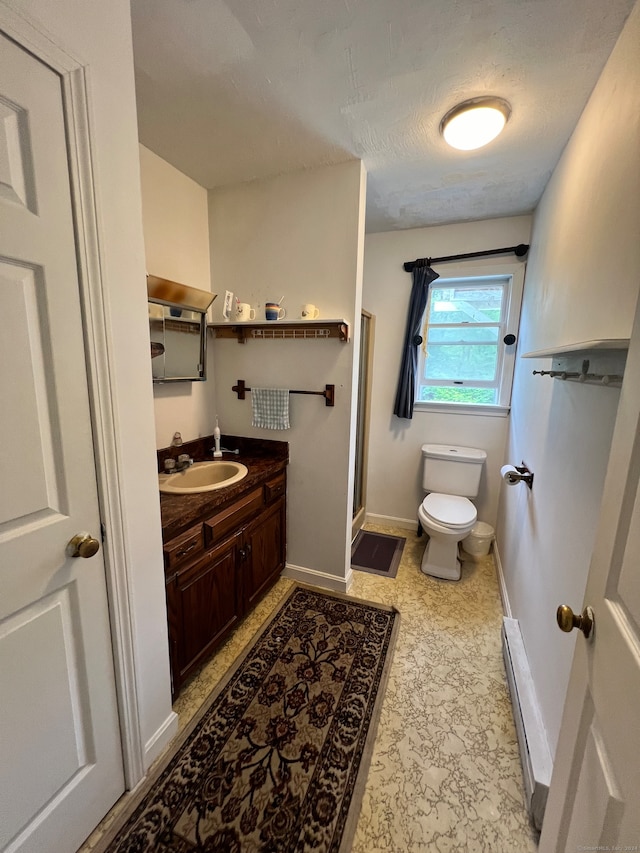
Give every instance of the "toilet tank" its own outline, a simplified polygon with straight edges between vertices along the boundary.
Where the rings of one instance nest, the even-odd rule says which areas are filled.
[[[445,445],[426,444],[422,446],[423,466],[423,487],[425,491],[461,496],[472,498],[477,496],[483,465],[486,459],[486,452],[479,449],[466,447]]]

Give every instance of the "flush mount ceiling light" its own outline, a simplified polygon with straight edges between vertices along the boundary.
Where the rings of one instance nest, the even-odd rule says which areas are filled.
[[[497,137],[504,127],[511,113],[510,105],[504,100],[496,97],[481,97],[471,99],[459,104],[447,112],[440,123],[440,130],[446,142],[451,146],[460,150],[472,150],[482,147]]]

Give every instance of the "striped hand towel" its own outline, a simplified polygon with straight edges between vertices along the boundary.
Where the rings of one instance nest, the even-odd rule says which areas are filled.
[[[265,388],[252,388],[251,392],[252,408],[252,426],[270,429],[290,429],[289,410],[289,391],[285,389]]]

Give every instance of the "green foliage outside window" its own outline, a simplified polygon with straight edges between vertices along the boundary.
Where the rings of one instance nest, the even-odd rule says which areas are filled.
[[[452,379],[478,381],[493,381],[495,377],[498,353],[497,344],[479,345],[437,345],[428,343],[428,356],[425,360],[425,378],[427,382],[434,379]]]
[[[426,332],[426,353],[421,358],[423,374],[419,390],[419,401],[487,405],[496,405],[498,397],[499,342],[505,292],[503,283],[490,282],[469,286],[453,281],[447,286],[432,287]],[[464,381],[464,386],[431,384],[431,383]],[[486,387],[471,387],[478,382]]]
[[[440,402],[455,403],[478,404],[494,404],[496,401],[496,390],[489,388],[469,388],[447,387],[428,387],[422,386],[420,389],[420,395],[419,400],[422,402]]]
[[[522,282],[522,269],[509,271],[438,279],[431,287],[420,334],[424,341],[418,349],[418,367],[416,403],[450,404],[450,410],[454,410],[457,404],[463,412],[465,406],[508,407],[515,348],[502,346],[505,333],[517,330]]]

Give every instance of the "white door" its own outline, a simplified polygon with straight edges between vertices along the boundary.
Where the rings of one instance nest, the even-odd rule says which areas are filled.
[[[95,474],[66,145],[61,82],[58,75],[0,33],[0,709],[0,850],[27,853],[74,852],[124,789],[104,568],[102,550],[87,558],[67,556],[67,543],[81,531],[100,541],[100,521]]]
[[[540,852],[594,850],[640,851],[640,309],[639,305],[626,368],[605,485],[600,519],[584,602],[594,610],[594,627],[590,639],[578,636],[540,844]]]

